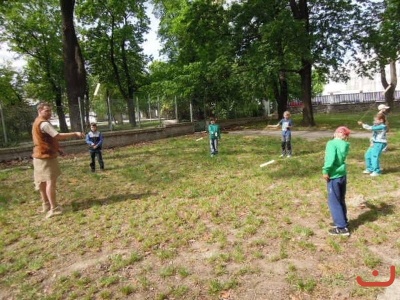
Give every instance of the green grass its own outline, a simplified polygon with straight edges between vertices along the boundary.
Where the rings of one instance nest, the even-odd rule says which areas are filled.
[[[347,200],[352,234],[348,239],[327,236],[331,221],[326,199],[326,186],[320,175],[327,138],[309,142],[293,135],[294,158],[278,159],[280,143],[279,138],[262,136],[223,135],[218,157],[209,157],[207,140],[196,142],[197,136],[179,137],[104,151],[106,171],[92,174],[88,167],[88,153],[59,159],[63,172],[58,184],[58,198],[65,211],[62,216],[46,221],[38,211],[41,206],[38,193],[33,191],[32,169],[20,163],[10,170],[0,172],[0,299],[3,295],[15,299],[122,299],[128,297],[138,299],[216,299],[221,292],[228,291],[237,299],[247,299],[249,289],[267,299],[278,290],[277,299],[290,299],[291,295],[307,294],[312,299],[328,299],[340,288],[355,299],[374,299],[383,289],[366,289],[358,286],[355,279],[357,275],[367,278],[373,269],[388,270],[392,257],[399,254],[398,228],[400,224],[398,203],[398,153],[400,138],[396,129],[399,117],[392,114],[389,149],[381,159],[385,174],[377,178],[362,176],[363,156],[369,140],[350,138],[351,150],[348,160],[348,187]],[[316,115],[317,122],[330,129],[337,127],[344,120],[357,120],[357,116],[344,115]],[[277,162],[261,169],[259,164],[272,159]],[[271,282],[269,291],[259,282]]]

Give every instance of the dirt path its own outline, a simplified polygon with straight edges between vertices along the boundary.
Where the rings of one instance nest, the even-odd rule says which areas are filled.
[[[297,137],[304,138],[310,140],[316,140],[322,138],[328,138],[333,136],[333,131],[304,131],[300,130],[298,131],[294,130],[293,133],[293,137]],[[241,130],[239,131],[230,131],[229,134],[246,135],[259,135],[272,136],[281,137],[281,130]],[[371,137],[371,133],[366,131],[364,132],[352,132],[350,136],[356,138],[367,138]]]

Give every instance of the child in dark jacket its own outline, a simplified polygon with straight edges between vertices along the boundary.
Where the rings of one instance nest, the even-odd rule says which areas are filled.
[[[97,156],[100,168],[100,170],[104,170],[104,164],[102,156],[102,151],[103,137],[102,133],[97,130],[97,124],[95,123],[91,123],[91,130],[86,136],[86,142],[89,146],[89,150],[91,158],[91,164],[90,162],[91,171],[95,173],[95,157]]]

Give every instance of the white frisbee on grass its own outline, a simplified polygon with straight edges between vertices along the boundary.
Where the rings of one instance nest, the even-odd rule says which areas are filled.
[[[260,167],[264,167],[271,164],[275,162],[275,160],[271,160],[265,163],[261,164],[260,163]]]

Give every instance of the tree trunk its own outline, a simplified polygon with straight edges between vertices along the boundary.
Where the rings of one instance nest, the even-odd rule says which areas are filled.
[[[299,72],[301,79],[302,96],[303,108],[303,118],[302,122],[304,126],[315,126],[311,99],[312,95],[312,63],[308,57],[311,55],[311,50],[309,45],[306,49],[308,53],[304,53],[302,60],[302,68]],[[293,16],[296,19],[304,22],[305,33],[308,37],[310,41],[311,38],[310,26],[309,19],[309,12],[308,7],[307,0],[299,0],[297,3],[296,0],[290,0],[290,5]]]
[[[73,21],[75,0],[60,0],[61,11],[62,15],[63,50],[65,79],[66,79],[68,101],[71,125],[71,129],[74,131],[80,131],[83,126],[81,122],[78,99],[84,100],[84,98],[86,87],[86,73],[82,54],[76,34]]]
[[[307,126],[315,126],[315,121],[313,115],[313,110],[311,98],[312,98],[312,65],[308,61],[302,60],[303,66],[302,70],[300,70],[301,82],[302,93],[303,113],[302,125]]]
[[[128,99],[126,99],[127,103],[128,111],[129,122],[132,126],[136,127],[135,109],[136,111],[134,97],[135,85],[128,66],[127,58],[125,48],[125,42],[124,40],[121,44],[122,61],[123,69],[125,75],[127,88],[128,90]]]
[[[279,77],[279,91],[278,104],[278,118],[281,119],[283,118],[283,114],[287,109],[288,105],[288,85],[287,81],[286,74],[285,72],[280,72]]]
[[[385,92],[384,97],[385,97],[385,101],[392,111],[393,111],[394,105],[394,95],[397,84],[397,78],[396,61],[391,61],[389,65],[390,67],[390,85],[389,89]],[[387,81],[386,75],[385,68],[384,66],[381,66],[381,72],[380,70],[381,76],[381,81],[382,85],[385,90],[388,88],[389,84]]]
[[[90,96],[88,88],[85,94],[85,99],[84,103],[85,111],[85,128],[89,129],[90,127]]]
[[[60,131],[63,132],[68,132],[68,127],[66,122],[65,115],[62,103],[62,94],[60,89],[58,89],[55,94],[56,110],[57,115],[59,120]]]

